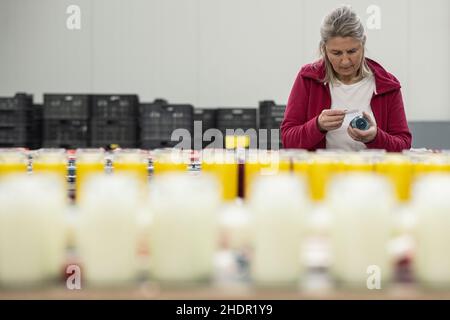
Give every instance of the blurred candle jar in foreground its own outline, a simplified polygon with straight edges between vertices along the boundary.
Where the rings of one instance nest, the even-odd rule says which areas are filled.
[[[100,149],[78,149],[76,152],[76,158],[75,162],[76,168],[76,197],[78,202],[80,197],[83,193],[83,186],[86,179],[93,175],[105,172],[105,155],[104,150],[99,148]]]
[[[443,289],[450,289],[450,178],[450,174],[439,174],[435,173],[423,177],[417,181],[413,189],[412,207],[417,216],[417,222],[415,230],[416,248],[414,260],[414,269],[416,277],[422,285],[430,288]]]
[[[137,216],[140,208],[139,185],[137,181],[129,176],[120,174],[109,175],[105,174],[92,175],[86,182],[79,205],[79,219],[77,233],[77,242],[82,264],[83,279],[87,281],[88,285],[99,286],[106,286],[127,285],[136,279],[136,262],[138,229]]]
[[[290,170],[290,161],[286,158],[280,158],[280,154],[279,151],[261,150],[246,150],[246,155],[244,167],[244,196],[247,197],[251,192],[252,185],[255,179],[260,176],[274,175],[289,172]]]
[[[343,170],[349,172],[370,172],[374,171],[375,167],[373,162],[370,156],[369,155],[365,155],[361,153],[351,152],[350,152],[344,156],[342,160],[343,162]]]
[[[306,150],[292,150],[291,153],[292,170],[295,176],[299,178],[302,181],[306,183],[307,193],[310,199],[312,198],[310,186],[309,181],[309,170],[311,162],[311,153]]]
[[[279,162],[283,164],[282,166],[283,168],[282,173],[293,172],[293,166],[295,155],[305,152],[306,154],[307,152],[306,150],[296,149],[295,150],[291,149],[283,149],[276,151],[271,151],[273,152],[277,152],[279,156]]]
[[[398,201],[404,202],[409,200],[410,196],[410,189],[412,181],[413,169],[412,163],[410,161],[407,157],[400,154],[386,154],[383,160],[376,164],[375,171],[381,174],[386,176],[390,181],[394,187],[395,192]]]
[[[0,149],[0,179],[8,174],[15,173],[26,173],[28,164],[27,160],[27,156],[25,152],[20,150],[14,149]]]
[[[11,175],[0,181],[0,286],[19,286],[44,285],[46,280],[55,279],[61,275],[61,269],[63,265],[65,248],[65,228],[64,221],[66,206],[66,196],[61,180],[52,175],[42,174],[31,176],[24,174]]]
[[[299,179],[289,174],[279,174],[281,175],[260,177],[255,182],[249,204],[252,216],[253,254],[251,265],[252,278],[257,286],[272,287],[296,287],[302,272],[301,253],[301,240],[304,218],[309,209],[309,202],[305,183],[301,183]]]
[[[32,168],[32,173],[48,173],[53,174],[63,181],[63,185],[66,185],[67,181],[68,169],[67,157],[66,153],[64,149],[40,149],[33,155]]]
[[[316,201],[321,201],[325,198],[328,185],[333,176],[344,171],[344,165],[342,161],[342,153],[332,150],[321,150],[316,153],[311,159],[308,171],[308,179],[311,192],[312,199]]]
[[[150,238],[151,276],[162,283],[181,286],[210,280],[213,273],[213,256],[218,244],[218,210],[220,203],[220,194],[216,180],[207,175],[192,176],[178,173],[164,175],[156,178],[150,188],[150,206],[153,214],[152,227]]]
[[[154,150],[152,159],[153,161],[153,175],[156,176],[162,174],[176,172],[187,172],[189,164],[191,163],[190,154],[186,151],[174,148],[169,149],[158,149]]]
[[[219,149],[204,149],[202,152],[201,168],[202,172],[210,174],[217,178],[221,187],[222,195],[222,199],[225,201],[230,201],[235,200],[238,194],[238,166],[235,153],[234,151],[230,151]]]
[[[384,177],[367,173],[355,173],[351,174],[338,176],[331,182],[327,199],[327,203],[332,219],[331,223],[330,244],[332,251],[332,262],[331,267],[332,275],[339,285],[363,289],[371,288],[378,285],[382,287],[390,281],[392,273],[392,266],[388,252],[388,247],[392,230],[392,213],[394,200],[391,185]]]
[[[414,169],[414,177],[419,178],[425,174],[442,172],[440,173],[450,173],[450,157],[446,152],[441,154],[432,154],[422,155],[421,160],[413,163]]]
[[[251,141],[251,137],[247,135],[229,135],[225,136],[225,149],[231,150],[238,149],[242,149],[249,148]]]
[[[115,173],[126,174],[139,181],[140,186],[145,194],[147,194],[146,190],[148,183],[148,154],[146,151],[138,149],[122,149],[114,152],[113,163],[113,172]]]

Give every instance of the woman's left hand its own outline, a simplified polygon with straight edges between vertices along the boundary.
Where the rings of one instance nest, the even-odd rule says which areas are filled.
[[[356,128],[352,128],[349,124],[347,131],[349,135],[353,140],[365,143],[368,143],[374,140],[377,134],[377,127],[376,125],[368,113],[364,112],[363,111],[363,116],[367,119],[370,125],[369,129],[365,130],[360,130]]]

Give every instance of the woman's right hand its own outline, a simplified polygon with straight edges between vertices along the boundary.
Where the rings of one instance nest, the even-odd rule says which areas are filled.
[[[336,109],[326,109],[321,112],[321,113],[318,118],[318,125],[320,130],[326,132],[324,131],[329,131],[337,129],[341,127],[344,119],[346,110]]]

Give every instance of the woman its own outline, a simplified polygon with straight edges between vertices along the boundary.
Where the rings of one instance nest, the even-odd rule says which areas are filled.
[[[325,17],[321,27],[320,60],[302,67],[293,86],[281,126],[283,146],[287,148],[299,148],[313,150],[322,148],[350,150],[375,149],[384,149],[391,152],[397,152],[411,147],[411,135],[407,124],[399,81],[376,62],[364,56],[366,38],[363,25],[357,15],[346,5],[334,10]],[[366,130],[360,130],[349,125],[351,121],[356,115],[363,115],[371,126]]]

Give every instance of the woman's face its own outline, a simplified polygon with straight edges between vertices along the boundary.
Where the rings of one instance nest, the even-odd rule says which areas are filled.
[[[327,56],[340,80],[349,81],[355,77],[361,65],[363,54],[363,47],[362,42],[351,37],[335,37],[328,40],[325,46]]]

